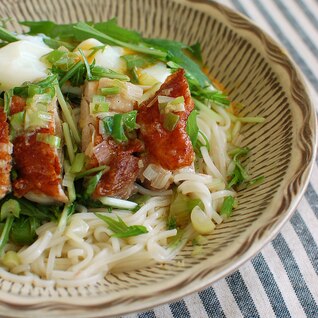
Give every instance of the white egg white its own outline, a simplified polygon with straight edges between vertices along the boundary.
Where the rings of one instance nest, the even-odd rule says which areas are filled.
[[[121,59],[121,56],[125,54],[125,49],[120,47],[114,46],[106,45],[96,39],[90,38],[80,43],[75,50],[76,52],[80,47],[87,58],[88,56],[88,60],[91,64],[95,60],[96,65],[104,67],[120,73],[126,73],[126,65],[125,61]],[[102,49],[98,50],[95,54],[91,55],[92,51],[95,47],[103,47]]]
[[[53,50],[43,44],[34,43],[27,40],[22,40],[20,41],[10,43],[0,49],[0,91],[7,90],[21,85],[25,82],[31,82],[45,78],[47,75],[48,66],[39,59],[43,56]]]

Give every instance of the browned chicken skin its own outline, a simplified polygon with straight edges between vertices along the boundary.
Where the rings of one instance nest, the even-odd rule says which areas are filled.
[[[24,196],[32,200],[43,203],[61,202],[66,203],[68,199],[63,190],[61,184],[62,181],[61,176],[62,171],[60,159],[56,150],[48,144],[43,142],[37,141],[37,133],[44,133],[56,135],[56,122],[51,122],[48,128],[41,128],[29,133],[24,133],[16,137],[13,141],[14,148],[13,153],[15,168],[18,173],[18,177],[13,183],[14,194],[18,197]],[[24,110],[25,106],[25,99],[13,95],[11,107],[11,115]]]
[[[168,170],[174,170],[191,165],[194,159],[194,153],[191,141],[186,131],[187,118],[194,107],[187,82],[184,76],[184,70],[180,70],[169,76],[154,96],[140,105],[137,118],[137,122],[140,126],[141,139],[145,142],[145,146],[149,163],[157,164]],[[160,95],[175,97],[183,96],[185,103],[185,111],[181,112],[176,112],[180,118],[174,130],[170,131],[163,128],[163,115],[160,114],[158,106],[158,96]]]
[[[11,189],[10,177],[11,165],[11,159],[12,145],[9,140],[9,126],[7,122],[7,117],[3,109],[4,108],[0,108],[0,199],[2,199]]]

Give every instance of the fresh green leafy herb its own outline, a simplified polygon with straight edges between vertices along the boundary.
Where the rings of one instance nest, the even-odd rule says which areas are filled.
[[[88,62],[86,57],[82,50],[83,49],[79,49],[79,51],[83,59],[87,74],[87,80],[91,80],[92,77],[91,70],[89,62]]]
[[[162,39],[144,39],[145,42],[151,45],[156,49],[161,50],[167,54],[166,61],[172,61],[174,66],[178,65],[178,68],[182,67],[186,71],[188,79],[191,78],[195,78],[198,82],[201,87],[205,87],[211,82],[208,78],[202,71],[200,68],[201,67],[182,51],[188,47],[182,43],[170,40]]]
[[[124,28],[118,26],[117,19],[113,18],[109,20],[104,22],[94,24],[94,28],[103,33],[108,35],[113,38],[119,40],[123,42],[135,43],[136,44],[140,43],[142,39],[140,34],[138,32]]]
[[[200,63],[204,62],[203,61],[201,49],[201,46],[199,42],[198,42],[193,45],[189,46],[188,49],[196,60]]]
[[[57,24],[51,21],[24,21],[19,23],[30,28],[28,29],[30,30],[26,33],[31,35],[44,34],[49,37],[53,39],[58,39],[63,40],[68,42],[84,40],[85,38],[82,37],[74,31],[74,24]]]
[[[11,32],[0,26],[0,39],[5,42],[12,42],[19,41],[19,39]]]
[[[101,66],[98,66],[93,63],[91,65],[91,80],[99,80],[99,79],[104,77],[112,79],[117,79],[121,81],[129,81],[129,77],[126,75],[118,73],[109,69],[105,68]]]
[[[151,56],[144,55],[140,54],[128,54],[130,55],[125,55],[120,57],[125,61],[127,65],[127,69],[130,70],[134,68],[134,67],[141,68],[145,68],[153,64],[157,61],[157,59]]]
[[[77,62],[79,63],[74,64],[72,68],[70,69],[65,73],[64,74],[60,72],[57,72],[61,75],[62,75],[60,80],[59,81],[61,88],[69,79],[73,87],[74,86],[79,86],[83,84],[84,83],[85,75],[85,67],[83,62],[81,61]]]
[[[43,80],[40,81],[35,83],[27,83],[24,85],[20,87],[15,87],[13,90],[13,94],[16,95],[26,98],[31,97],[36,94],[47,94],[51,96],[52,98],[55,93],[55,91],[54,86],[58,84],[57,77],[56,75],[49,75],[48,77]]]
[[[227,218],[231,216],[233,209],[233,208],[235,204],[235,200],[233,196],[227,196],[224,200],[220,211],[220,215],[223,217]]]
[[[34,203],[29,201],[29,200],[22,198],[15,198],[19,203],[21,209],[20,214],[35,218],[40,221],[55,221],[59,216],[61,212],[59,206],[53,205],[43,205]]]
[[[20,216],[18,219],[14,220],[11,230],[10,235],[10,240],[14,243],[20,245],[29,245],[33,243],[36,239],[37,237],[36,230],[41,224],[39,220],[37,218],[33,217]]]
[[[63,41],[55,39],[49,37],[45,37],[44,39],[43,37],[43,42],[48,46],[53,49],[57,49],[61,47],[64,47],[71,51],[73,51],[74,50],[76,46],[68,42]]]
[[[233,161],[235,165],[233,172],[230,177],[230,180],[227,187],[230,188],[236,185],[239,185],[245,181],[248,180],[248,175],[245,169],[242,165],[239,158],[248,154],[250,150],[250,149],[246,147],[244,148],[238,148],[230,154],[233,155]]]
[[[128,48],[136,52],[138,52],[156,56],[161,57],[165,57],[166,55],[165,53],[159,50],[153,49],[139,44],[135,44],[127,42],[124,42],[111,37],[104,33],[87,24],[88,23],[78,22],[74,27],[74,29],[78,31],[77,34],[81,34],[82,36],[86,36],[87,38],[92,37],[93,37],[102,42],[105,43],[112,45],[117,45]]]
[[[148,231],[146,227],[141,225],[136,225],[128,226],[118,215],[116,220],[110,217],[102,215],[103,214],[96,213],[97,218],[98,217],[106,223],[111,231],[113,232],[112,236],[114,237],[121,238],[125,238],[133,236],[137,236],[143,234],[148,233]]]
[[[237,190],[241,190],[255,186],[260,184],[264,182],[265,178],[264,176],[257,176],[257,177],[250,179],[246,180],[237,187]]]

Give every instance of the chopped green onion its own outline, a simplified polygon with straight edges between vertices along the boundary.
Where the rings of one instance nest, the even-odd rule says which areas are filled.
[[[12,98],[13,94],[14,94],[13,89],[11,89],[7,90],[4,94],[4,111],[8,116],[10,112]]]
[[[75,153],[73,145],[70,131],[68,123],[64,122],[62,125],[64,138],[65,139],[65,143],[67,148],[68,156],[71,163],[73,164],[74,159],[75,157],[74,153]]]
[[[8,251],[3,255],[2,260],[2,264],[8,268],[10,269],[17,266],[21,264],[21,262],[18,254],[14,251]]]
[[[202,111],[204,111],[214,120],[218,122],[222,122],[223,120],[222,116],[215,112],[207,106],[198,100],[192,97],[193,100],[195,104],[196,108]]]
[[[231,188],[235,185],[239,185],[243,183],[244,181],[248,180],[249,177],[245,169],[242,165],[239,159],[239,157],[244,156],[250,151],[250,149],[246,147],[244,148],[239,148],[235,149],[229,154],[233,156],[233,161],[235,165],[234,169],[230,177],[230,180],[227,186],[227,188]]]
[[[189,223],[191,212],[195,206],[199,206],[203,209],[204,208],[202,203],[200,199],[193,199],[181,193],[178,193],[171,204],[169,210],[169,219],[175,220],[174,221],[176,225],[176,226],[181,227],[186,225]]]
[[[99,200],[102,204],[116,208],[126,209],[131,210],[137,207],[139,205],[136,203],[131,201],[119,199],[111,197],[106,197],[100,197]]]
[[[235,202],[235,200],[233,196],[227,196],[224,200],[220,211],[220,215],[225,218],[227,218],[231,216]]]
[[[36,139],[38,142],[42,142],[48,144],[53,147],[56,148],[60,148],[61,144],[61,139],[57,136],[51,135],[47,133],[37,133],[36,138]]]
[[[91,103],[90,104],[90,113],[93,114],[103,112],[108,112],[109,110],[109,104],[106,100],[106,97],[102,95],[94,95]]]
[[[179,105],[177,104],[183,103],[185,102],[184,97],[185,96],[178,96],[180,97],[176,97],[173,101],[169,102],[169,104],[174,105]]]
[[[230,113],[229,114],[229,115],[232,121],[239,121],[243,123],[263,123],[265,120],[265,118],[260,116],[252,117],[247,117],[249,116],[243,117],[239,117],[234,115]]]
[[[101,95],[94,95],[92,99],[92,102],[95,103],[99,103],[106,102],[106,100],[105,96]]]
[[[197,123],[197,111],[195,110],[193,110],[190,114],[187,120],[186,131],[191,141],[193,147],[195,147],[197,143],[199,133],[199,129]]]
[[[70,110],[69,106],[67,104],[61,91],[59,86],[57,84],[55,87],[57,95],[58,100],[60,105],[62,109],[62,111],[69,126],[73,136],[77,144],[80,144],[81,138],[75,122]]]
[[[104,102],[98,103],[92,102],[94,103],[90,103],[90,113],[93,114],[104,112],[108,112],[110,104],[108,102]]]
[[[109,95],[115,95],[120,93],[120,87],[112,86],[114,87],[110,87],[102,88],[100,90],[102,95],[108,96]]]
[[[0,217],[1,221],[5,219],[11,215],[18,218],[21,210],[19,202],[13,199],[9,199],[2,204],[1,208]]]
[[[94,173],[102,171],[105,172],[109,169],[109,167],[105,165],[101,165],[103,166],[96,167],[79,173],[75,176],[75,180],[77,180],[85,177]]]
[[[63,232],[67,224],[68,220],[70,217],[75,211],[75,204],[71,203],[72,204],[66,204],[63,210],[58,223],[58,230],[62,232]]]
[[[185,110],[184,101],[184,97],[182,96],[180,96],[176,98],[174,98],[166,96],[158,96],[158,104],[159,110],[161,114],[165,113],[174,112],[178,112],[183,111]]]
[[[145,101],[149,100],[150,98],[154,96],[159,89],[161,85],[162,84],[158,82],[158,83],[155,84],[143,94],[139,101],[139,105]]]
[[[164,117],[163,127],[167,130],[169,131],[173,131],[175,128],[180,118],[179,116],[173,113],[166,113]]]
[[[66,159],[64,162],[64,167],[65,173],[62,184],[63,184],[63,186],[67,187],[69,201],[72,202],[76,200],[76,193],[74,183],[75,176],[71,172],[71,167],[68,161]]]
[[[93,176],[89,178],[89,179],[86,184],[85,196],[87,197],[91,197],[91,196],[95,190],[98,183],[100,179],[104,173],[104,171],[100,171],[100,172]]]
[[[131,131],[137,128],[136,123],[137,112],[138,111],[134,110],[123,114],[123,122],[126,130]]]
[[[202,209],[198,206],[195,206],[191,213],[191,222],[194,229],[200,234],[208,234],[212,232],[215,228],[215,224],[212,221]]]
[[[83,168],[85,163],[85,154],[83,153],[77,153],[71,167],[70,172],[75,174],[81,172]]]
[[[112,136],[116,141],[120,142],[127,141],[127,138],[124,132],[123,119],[123,114],[115,114],[113,117]]]
[[[18,131],[23,130],[24,126],[24,119],[25,111],[23,111],[15,114],[11,115],[10,122],[10,124],[12,128],[14,131]]]
[[[34,95],[38,95],[43,93],[43,89],[39,86],[35,84],[30,84],[28,87],[28,95],[29,97],[33,97]]]
[[[137,236],[143,234],[148,233],[148,231],[146,227],[141,225],[136,225],[128,226],[118,215],[116,220],[110,217],[102,215],[103,214],[96,213],[95,215],[106,223],[111,231],[113,232],[112,237],[123,238],[125,238],[133,236]]]

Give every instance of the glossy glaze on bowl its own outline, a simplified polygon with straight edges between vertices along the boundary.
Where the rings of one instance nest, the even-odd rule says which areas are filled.
[[[204,245],[204,254],[192,256],[193,248],[189,244],[174,261],[164,266],[158,265],[126,273],[108,275],[104,280],[91,286],[76,288],[45,288],[35,287],[28,281],[22,285],[0,278],[0,314],[8,316],[33,317],[37,315],[53,316],[104,317],[140,310],[173,300],[202,288],[228,274],[251,257],[276,235],[283,224],[291,215],[306,185],[315,155],[316,129],[315,114],[301,77],[284,51],[257,27],[237,13],[213,2],[176,0],[90,0],[41,0],[0,0],[0,16],[14,17],[18,20],[54,20],[58,22],[99,21],[117,16],[120,25],[140,31],[146,36],[175,39],[190,44],[200,41],[209,74],[223,85],[232,99],[245,105],[240,115],[265,116],[266,122],[260,125],[246,125],[243,129],[244,139],[242,145],[252,148],[251,154],[247,161],[249,171],[252,176],[265,175],[265,182],[256,188],[247,189],[239,193],[239,206],[231,218],[219,226]],[[21,27],[12,21],[11,28],[21,33]]]

